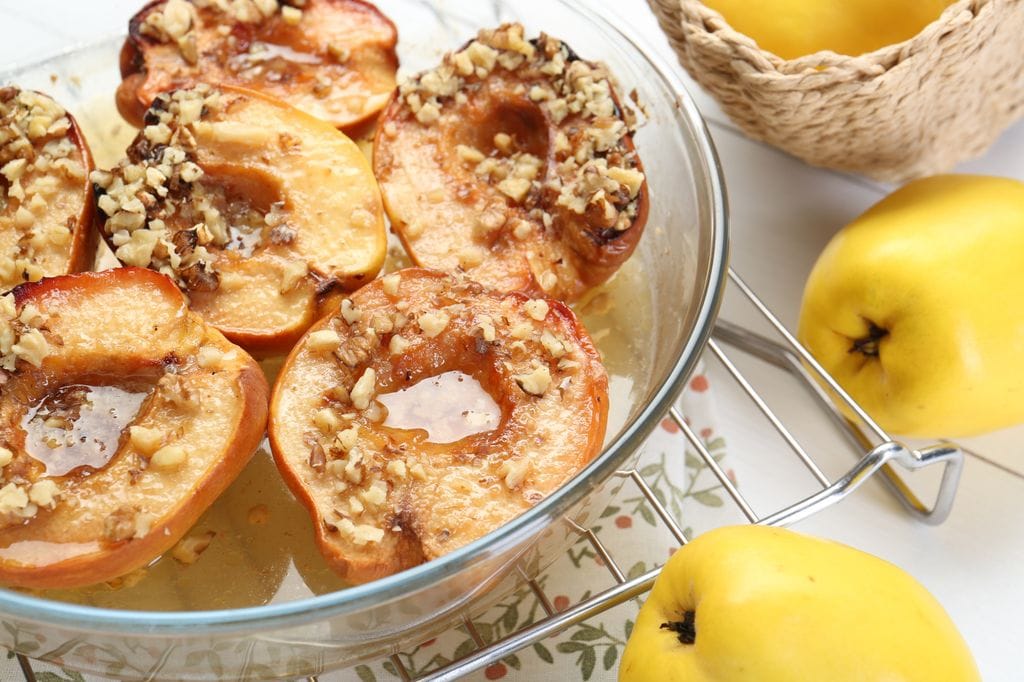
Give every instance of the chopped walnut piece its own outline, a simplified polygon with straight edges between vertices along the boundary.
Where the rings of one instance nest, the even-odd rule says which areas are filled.
[[[352,427],[338,432],[334,443],[344,452],[348,452],[357,444],[359,431],[357,426],[352,426]]]
[[[358,526],[348,519],[343,518],[338,524],[338,531],[347,539],[359,546],[372,543],[378,543],[384,538],[384,530],[373,526],[363,524]]]
[[[358,309],[354,307],[350,299],[344,299],[341,303],[340,310],[342,318],[350,325],[360,321],[362,318],[362,312]]]
[[[379,480],[375,480],[369,486],[359,493],[359,497],[364,503],[372,508],[378,507],[384,504],[387,499],[387,484]]]
[[[136,531],[136,516],[140,513],[137,507],[121,506],[107,516],[104,520],[103,537],[110,542],[121,542],[133,538]]]
[[[311,333],[307,339],[307,344],[310,349],[315,352],[332,352],[340,346],[342,341],[338,332],[332,329],[322,329]]]
[[[394,355],[401,355],[407,350],[410,345],[410,341],[400,335],[396,334],[390,339],[389,348],[390,353]]]
[[[555,359],[561,358],[567,351],[564,341],[556,337],[548,331],[544,330],[541,335],[540,342],[547,352]]]
[[[406,477],[407,473],[407,468],[405,462],[401,460],[390,460],[385,469],[386,473],[395,478],[402,479]]]
[[[311,448],[308,462],[311,468],[318,473],[322,473],[324,471],[326,463],[326,455],[322,446],[318,443],[314,443]]]
[[[17,342],[11,346],[11,352],[14,357],[19,358],[38,368],[42,365],[42,361],[49,355],[50,351],[49,345],[45,338],[39,330],[35,329],[31,329],[22,333]]]
[[[499,473],[503,478],[508,489],[514,490],[522,485],[532,468],[529,456],[516,460],[510,461],[506,461],[500,466]]]
[[[398,296],[401,279],[401,275],[398,273],[392,273],[382,278],[382,288],[385,294],[391,298]]]
[[[289,6],[283,6],[281,9],[281,13],[282,17],[287,24],[294,26],[298,25],[300,23],[303,14],[301,10],[295,7]]]
[[[169,471],[175,470],[183,466],[188,458],[188,454],[184,447],[177,445],[167,445],[158,449],[150,458],[149,462],[150,466],[158,470]]]
[[[333,434],[339,427],[341,422],[334,410],[327,408],[322,408],[314,414],[314,423],[323,434]]]
[[[200,534],[186,536],[175,545],[171,552],[171,556],[177,561],[186,565],[191,565],[195,563],[204,551],[205,552],[216,536],[216,532],[211,529]]]
[[[290,260],[285,263],[281,270],[281,280],[279,290],[280,294],[286,294],[294,290],[302,280],[304,280],[309,274],[309,268],[307,262],[296,260]]]
[[[534,365],[533,369],[527,373],[514,376],[514,379],[523,391],[535,396],[542,396],[547,390],[551,383],[551,376],[547,365],[538,363]]]
[[[31,518],[37,513],[37,506],[29,500],[28,494],[24,487],[18,485],[10,481],[0,489],[0,516],[9,517]]]
[[[417,322],[425,337],[429,338],[433,338],[442,333],[449,323],[450,319],[449,315],[443,311],[437,310],[423,313],[418,317]]]
[[[32,484],[28,492],[28,497],[29,501],[41,507],[51,507],[55,505],[60,490],[56,483],[50,479],[42,479]]]
[[[546,317],[549,310],[549,306],[547,302],[541,299],[527,301],[524,305],[524,309],[528,316],[534,320],[542,322]]]
[[[353,406],[359,410],[366,410],[375,393],[376,375],[375,371],[371,368],[367,368],[362,375],[357,381],[350,394]]]

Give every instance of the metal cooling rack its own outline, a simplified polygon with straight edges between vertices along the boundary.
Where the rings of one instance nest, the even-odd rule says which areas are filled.
[[[909,512],[930,525],[943,522],[951,510],[963,464],[963,453],[954,444],[942,443],[915,450],[893,439],[838,384],[805,349],[734,270],[728,270],[731,287],[748,300],[781,338],[775,341],[729,321],[718,320],[707,349],[767,419],[797,459],[817,481],[818,491],[802,499],[768,513],[759,512],[742,494],[675,406],[666,415],[679,427],[704,464],[710,469],[741,513],[751,523],[781,526],[792,524],[839,502],[877,474]],[[474,652],[446,666],[415,679],[419,682],[452,682],[567,628],[604,612],[648,591],[661,570],[656,568],[629,580],[612,554],[592,530],[567,521],[573,529],[587,540],[610,573],[611,585],[587,599],[557,613],[538,582],[523,573],[523,579],[538,600],[547,617],[489,644],[480,636],[469,617],[464,618],[463,626],[478,646]],[[729,353],[741,353],[784,370],[795,376],[843,435],[860,460],[842,476],[831,480],[733,361]],[[667,510],[636,468],[617,473],[647,499],[657,518],[682,546],[689,540],[678,521]],[[916,495],[896,468],[913,471],[936,466],[943,467],[942,478],[930,507]],[[414,680],[397,654],[389,659],[404,681]],[[844,405],[858,420],[847,419],[838,404]]]
[[[758,512],[735,485],[675,406],[666,415],[679,427],[700,459],[709,468],[740,512],[750,523],[779,526],[790,525],[839,502],[876,474],[910,513],[930,525],[943,522],[951,510],[963,464],[963,452],[951,443],[940,443],[916,450],[893,439],[838,384],[805,349],[734,270],[729,270],[729,283],[769,324],[780,340],[771,339],[734,323],[719,320],[706,350],[720,364],[772,425],[799,463],[809,471],[819,489],[811,495],[768,513]],[[571,528],[587,540],[610,574],[610,586],[580,602],[557,613],[538,581],[521,571],[521,576],[545,612],[545,618],[491,643],[486,642],[468,615],[461,624],[478,646],[473,652],[439,669],[413,679],[397,653],[389,660],[404,681],[454,682],[524,648],[649,591],[660,571],[660,567],[628,580],[611,552],[592,530],[567,520]],[[811,395],[859,457],[855,465],[839,478],[830,479],[734,362],[729,353],[739,353],[791,373]],[[616,473],[648,500],[657,518],[682,546],[689,540],[677,520],[669,513],[636,468]],[[944,469],[931,507],[917,496],[897,469],[911,471],[940,466]],[[37,682],[29,659],[17,655],[27,682]],[[840,405],[857,420],[849,420]]]

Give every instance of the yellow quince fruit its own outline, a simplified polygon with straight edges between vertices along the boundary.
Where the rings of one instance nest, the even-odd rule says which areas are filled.
[[[734,29],[754,39],[760,47],[785,59],[791,59],[825,50],[855,56],[910,39],[938,17],[954,0],[763,0],[704,0],[704,4],[720,13]]]
[[[914,181],[887,197],[839,232],[823,250],[806,283],[797,335],[820,363],[882,427],[896,434],[933,438],[971,435],[1024,422],[1024,183],[1012,179],[951,174]]]
[[[664,568],[639,614],[619,668],[619,682],[980,682],[980,675],[965,642],[938,602],[907,573],[881,559],[840,544],[776,528],[757,526],[737,526],[717,529],[701,535],[674,554]]]

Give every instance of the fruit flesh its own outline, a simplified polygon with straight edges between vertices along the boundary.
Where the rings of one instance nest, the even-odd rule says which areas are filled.
[[[60,339],[38,369],[21,361],[5,382],[5,400],[0,407],[0,438],[15,456],[3,470],[5,481],[39,481],[45,476],[44,465],[26,452],[25,411],[68,386],[117,387],[141,395],[137,414],[122,415],[121,430],[106,434],[106,464],[74,467],[65,475],[48,477],[61,491],[53,508],[41,508],[34,518],[20,524],[5,523],[0,531],[0,584],[32,588],[74,587],[109,580],[142,566],[175,544],[244,467],[262,437],[268,389],[261,371],[252,359],[189,311],[179,291],[167,277],[135,267],[51,279],[14,290],[19,309],[31,304],[47,317],[45,335]],[[180,446],[188,455],[176,468],[159,468],[129,435],[129,423],[163,435],[159,444]],[[216,367],[200,366],[199,350],[220,356]],[[36,452],[46,444],[32,444]]]
[[[376,275],[387,252],[381,198],[367,161],[353,142],[329,125],[280,102],[250,91],[220,87],[220,108],[211,108],[196,122],[176,127],[184,137],[187,133],[196,142],[190,151],[203,176],[173,193],[146,213],[150,229],[158,219],[171,239],[188,236],[208,214],[193,209],[199,192],[223,218],[228,229],[225,243],[210,242],[203,247],[213,255],[209,264],[220,280],[214,287],[183,280],[192,308],[232,340],[260,354],[286,351],[336,297],[338,289],[352,289]],[[146,142],[146,127],[128,152],[152,167],[161,163]],[[111,220],[106,221],[105,234],[117,254]],[[287,239],[277,236],[284,229]]]
[[[339,128],[350,129],[375,116],[385,104],[395,84],[397,33],[393,24],[371,5],[357,0],[307,0],[297,25],[290,24],[278,14],[258,22],[240,22],[214,9],[198,9],[191,32],[197,40],[198,63],[189,65],[175,41],[162,41],[141,31],[147,15],[166,6],[163,2],[151,3],[130,20],[129,35],[121,54],[122,83],[117,96],[119,108],[127,120],[140,126],[146,109],[159,93],[205,82],[234,85],[259,91],[286,101],[300,109]],[[228,37],[219,32],[220,26],[230,26]]]
[[[511,70],[498,65],[484,76],[468,75],[455,95],[439,97],[438,120],[424,124],[409,97],[426,97],[426,92],[399,90],[381,117],[374,144],[374,167],[393,226],[415,264],[447,272],[462,270],[484,285],[502,291],[518,290],[571,302],[607,279],[630,257],[642,234],[648,214],[648,188],[644,181],[635,196],[592,188],[583,199],[586,208],[573,209],[566,190],[605,178],[608,165],[643,173],[621,107],[604,67],[578,59],[562,42],[545,36],[529,44],[535,56]],[[509,196],[498,179],[505,170],[483,172],[488,164],[509,165],[511,177],[524,172],[517,158],[537,165],[527,175],[530,188],[521,199]],[[564,112],[554,104],[586,95],[605,98],[607,109],[594,116],[589,109]],[[473,53],[476,45],[498,45],[523,27],[508,25],[486,32],[457,54]],[[592,136],[621,125],[608,148],[596,152]],[[435,73],[445,73],[454,59],[450,54],[439,68],[420,76],[421,90]],[[575,92],[569,83],[597,82]],[[560,76],[546,73],[551,64],[562,67]],[[497,50],[503,59],[517,52]],[[555,62],[541,55],[556,54]]]
[[[385,295],[380,279],[357,291],[350,299],[366,319],[394,314],[397,302],[408,304],[409,323],[392,331],[366,359],[352,366],[308,347],[312,335],[327,328],[337,330],[350,346],[359,329],[325,317],[292,352],[276,384],[272,400],[271,443],[282,475],[313,516],[319,545],[327,561],[347,580],[363,582],[388,575],[451,551],[478,538],[531,507],[588,463],[602,446],[607,415],[607,378],[588,336],[568,309],[552,300],[543,324],[530,323],[522,308],[530,301],[521,294],[499,296],[471,283],[455,283],[445,275],[415,268],[401,271],[398,298]],[[384,418],[326,398],[336,386],[350,386],[369,367],[376,371],[375,393],[386,395],[455,370],[473,377],[501,409],[496,427],[447,443],[432,443],[426,430],[385,427]],[[365,478],[339,494],[336,475],[318,472],[311,463],[311,443],[323,439],[314,426],[315,414],[326,406],[340,415],[351,411],[350,423],[357,426]],[[507,326],[495,324],[495,342],[486,342],[477,326],[484,315],[496,320],[504,316],[531,327],[539,337],[542,326],[564,341],[564,360],[578,363],[571,369],[559,370],[557,360],[550,359],[552,383],[542,396],[527,394],[514,379],[536,359],[516,346]],[[348,501],[366,481],[378,476],[387,483],[387,502],[357,514],[349,513]],[[443,332],[428,339],[414,321],[447,304],[465,307],[452,315]],[[358,544],[337,530],[345,518],[385,530],[380,542]],[[390,338],[398,334],[410,343],[399,355],[389,353]],[[326,439],[327,459],[345,464],[353,455],[334,452]],[[388,463],[401,459],[405,476],[388,476]],[[505,464],[523,472],[522,480],[510,479]],[[417,463],[424,468],[421,475],[414,474]],[[526,335],[530,349],[538,342]]]

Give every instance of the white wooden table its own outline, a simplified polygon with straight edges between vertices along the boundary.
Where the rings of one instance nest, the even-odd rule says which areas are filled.
[[[1017,505],[1024,501],[1024,427],[962,442],[969,452],[955,509],[946,524],[933,528],[911,518],[880,485],[871,482],[846,501],[802,523],[799,529],[843,541],[892,561],[911,572],[940,599],[966,636],[987,681],[1021,680],[1020,647],[1024,642],[1024,578],[1024,516]],[[887,187],[857,177],[811,168],[774,149],[746,139],[726,118],[715,103],[687,78],[692,93],[708,121],[724,167],[730,196],[733,265],[791,328],[795,324],[803,282],[815,258],[832,233],[885,194]],[[140,0],[85,2],[78,0],[0,0],[0,69],[121,32],[127,19],[141,4]],[[726,387],[719,396],[722,426],[749,499],[767,509],[798,498],[809,491],[801,479],[792,479],[780,465],[783,448],[750,404]],[[750,370],[778,410],[813,443],[833,447],[793,384],[783,381],[778,373],[754,366]],[[962,165],[958,170],[1024,178],[1024,121],[1009,130],[985,157]],[[589,5],[617,17],[641,36],[667,62],[679,68],[651,13],[641,1],[590,0]],[[835,475],[854,461],[846,453],[826,454],[821,459]],[[747,322],[751,314],[740,306],[726,305],[726,317]],[[730,385],[723,376],[717,385]]]

